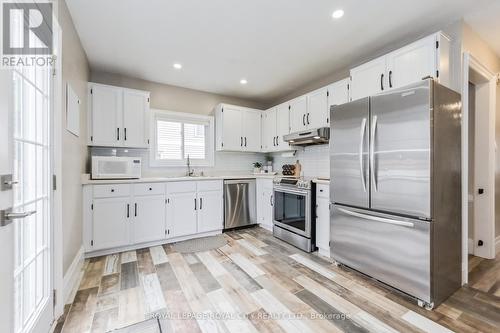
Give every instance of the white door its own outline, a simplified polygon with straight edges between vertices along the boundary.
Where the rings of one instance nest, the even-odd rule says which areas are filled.
[[[213,231],[223,229],[223,191],[199,191],[198,194],[198,233]]]
[[[135,197],[134,200],[132,209],[134,218],[132,224],[132,242],[136,244],[141,243],[160,240],[166,238],[166,218],[165,195],[157,195],[155,196],[151,196]]]
[[[167,221],[170,231],[170,236],[176,237],[195,234],[197,231],[197,200],[196,193],[194,190],[193,192],[175,193],[168,194],[167,203]]]
[[[42,67],[27,67],[16,70],[0,70],[0,106],[1,112],[0,131],[1,135],[0,154],[0,175],[12,175],[13,188],[0,190],[1,219],[0,236],[2,259],[0,274],[0,288],[2,292],[0,329],[3,332],[47,332],[53,320],[52,221],[52,156],[51,143],[53,104],[52,69]]]
[[[243,150],[243,145],[242,122],[242,114],[241,110],[233,109],[227,106],[224,106],[222,114],[222,125],[223,149],[226,150],[239,151]]]
[[[386,73],[386,57],[383,56],[355,68],[351,69],[350,73],[351,77],[351,96],[352,100],[355,100],[376,94],[388,89]]]
[[[123,92],[123,123],[124,139],[123,144],[127,147],[147,147],[148,144],[147,139],[147,126],[149,125],[147,122],[147,115],[149,108],[148,96],[143,92],[125,89]]]
[[[328,117],[329,115],[331,106],[336,105],[340,105],[349,102],[349,88],[350,80],[351,79],[347,78],[336,82],[332,84],[328,87]],[[329,123],[329,118],[328,121]]]
[[[437,63],[436,35],[432,35],[395,51],[387,55],[388,73],[387,71],[389,88],[397,88],[420,81],[425,77],[429,76],[436,77]]]
[[[312,129],[329,126],[328,121],[329,116],[328,103],[328,89],[325,87],[312,92],[307,95],[307,108],[306,123],[308,128]]]
[[[290,114],[289,112],[291,132],[296,132],[301,131],[307,128],[307,100],[306,96],[301,96],[289,102],[290,108]]]
[[[115,146],[121,146],[124,136],[122,122],[123,113],[122,104],[122,89],[114,87],[98,85],[92,85],[91,88],[90,100],[91,106],[91,123],[90,140],[92,145]]]
[[[94,199],[93,204],[93,236],[92,249],[95,250],[117,247],[128,245],[130,241],[129,232],[133,213],[130,200],[127,196],[124,198],[112,198]]]
[[[243,130],[243,150],[247,151],[256,152],[260,152],[261,148],[261,111],[254,111],[248,110],[243,112],[243,123],[240,125]]]
[[[262,142],[263,150],[267,152],[270,151],[274,151],[277,146],[276,125],[277,127],[276,118],[276,108],[273,108],[263,112],[262,125]]]
[[[290,145],[283,140],[283,136],[290,133],[290,114],[288,104],[282,104],[277,106],[276,110],[277,138],[277,142],[278,144],[276,150],[282,151],[290,149]]]

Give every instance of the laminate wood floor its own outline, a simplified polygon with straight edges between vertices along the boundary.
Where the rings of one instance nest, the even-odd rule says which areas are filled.
[[[275,238],[266,230],[257,227],[226,233],[228,244],[217,250],[181,255],[167,245],[93,258],[85,261],[84,274],[74,300],[57,327],[64,332],[106,332],[125,327],[156,317],[160,321],[162,332],[419,332],[500,332],[500,260],[483,260],[471,257],[470,283],[433,311],[422,310],[410,300],[357,273],[336,267],[331,263],[313,254],[307,254]]]

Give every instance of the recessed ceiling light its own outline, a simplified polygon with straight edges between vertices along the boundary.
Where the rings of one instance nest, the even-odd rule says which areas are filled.
[[[240,82],[240,84],[245,85],[249,82],[245,79],[241,79]]]
[[[337,9],[339,10],[335,10],[332,14],[332,18],[337,19],[338,19],[344,16],[344,11],[341,9]]]
[[[175,69],[182,69],[182,65],[179,63],[174,63],[173,66]]]

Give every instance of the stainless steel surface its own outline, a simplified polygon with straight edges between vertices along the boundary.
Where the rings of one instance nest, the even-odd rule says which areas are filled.
[[[224,228],[229,229],[253,224],[257,224],[256,211],[256,183],[255,179],[241,179],[237,180],[224,180]]]
[[[369,193],[368,189],[369,169],[368,157],[369,139],[367,133],[369,126],[368,122],[370,105],[369,98],[365,98],[345,104],[331,107],[331,131],[332,137],[330,141],[330,179],[335,180],[330,183],[330,193],[335,193],[335,201],[347,205],[365,208],[369,208]]]
[[[430,269],[431,251],[431,223],[426,221],[412,220],[412,227],[381,222],[374,220],[380,218],[394,220],[398,220],[397,216],[375,214],[371,211],[366,211],[334,205],[332,211],[331,238],[332,244],[331,249],[332,259],[360,271],[404,292],[414,296],[427,302],[431,302],[431,273]],[[358,213],[362,216],[370,216],[374,218],[363,218],[357,215],[348,214],[344,211],[350,211],[354,213]],[[409,222],[405,218],[399,222]]]
[[[284,135],[283,140],[288,143],[295,146],[303,146],[321,144],[325,144],[329,142],[330,136],[330,127],[324,127],[322,128],[312,129],[293,133],[286,135]]]
[[[275,237],[280,239],[304,251],[309,252],[313,251],[314,244],[312,240],[293,233],[276,225],[273,225],[273,234]]]
[[[11,190],[13,186],[13,185],[18,184],[18,181],[14,181],[12,175],[13,174],[8,174],[4,175],[0,175],[0,191],[4,191]]]
[[[372,97],[370,102],[372,119],[371,126],[372,131],[371,150],[372,190],[371,197],[371,209],[417,217],[431,218],[430,206],[431,202],[431,112],[431,88],[432,80],[427,80],[406,87]]]
[[[274,199],[274,208],[273,221],[275,225],[307,238],[311,238],[311,225],[312,221],[311,200],[311,190],[301,189],[295,187],[274,185],[273,197]]]
[[[0,210],[0,227],[3,227],[9,225],[13,220],[25,218],[32,215],[36,213],[36,210],[29,211],[25,212],[14,212],[13,213],[11,209],[8,209],[4,210]]]
[[[330,191],[334,203],[330,220],[331,256],[337,261],[358,270],[429,304],[438,305],[460,287],[461,281],[461,113],[460,95],[436,83],[431,78],[421,82],[371,97],[363,102],[358,101],[332,108],[331,179]],[[365,193],[360,171],[364,165],[358,158],[367,151],[359,148],[364,117],[368,117],[369,148],[369,166],[365,168],[369,193]],[[361,208],[359,198],[365,198],[366,206]]]

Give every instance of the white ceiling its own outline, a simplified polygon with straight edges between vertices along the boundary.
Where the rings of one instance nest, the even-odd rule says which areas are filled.
[[[495,0],[260,0],[66,0],[92,69],[122,74],[143,79],[216,93],[268,102],[288,94],[307,83],[358,62],[387,45],[415,35],[428,32],[485,6]],[[345,9],[345,16],[339,20],[333,20],[330,13],[339,8]],[[183,64],[183,70],[176,70],[171,66],[175,61]],[[247,78],[248,84],[244,86],[239,84],[240,78]]]

